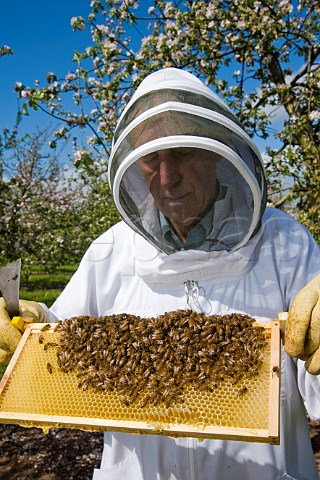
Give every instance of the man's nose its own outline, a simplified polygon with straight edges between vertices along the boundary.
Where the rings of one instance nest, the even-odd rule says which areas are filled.
[[[181,175],[178,163],[174,157],[169,153],[162,152],[159,157],[159,173],[160,181],[162,185],[173,185],[181,180]]]

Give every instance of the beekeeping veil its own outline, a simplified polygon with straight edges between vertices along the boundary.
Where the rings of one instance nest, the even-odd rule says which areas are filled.
[[[182,248],[165,239],[160,214],[139,167],[138,160],[142,157],[160,150],[189,147],[214,152],[213,158],[218,158],[215,173],[219,191],[217,200],[212,207],[211,225],[204,241],[196,247],[206,251],[221,250],[233,250],[245,244],[259,228],[266,201],[265,180],[261,157],[257,148],[226,104],[197,78],[188,72],[173,68],[167,68],[150,75],[142,82],[120,117],[115,133],[109,163],[109,180],[116,206],[126,223],[160,250],[167,253],[171,253]]]

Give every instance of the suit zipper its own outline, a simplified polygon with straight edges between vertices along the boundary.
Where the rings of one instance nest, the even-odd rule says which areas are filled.
[[[196,444],[196,440],[192,438],[189,438],[188,452],[189,472],[189,480],[196,480],[195,465],[195,454]]]
[[[185,292],[186,302],[187,308],[193,309],[202,307],[199,304],[199,291],[198,282],[194,280],[187,280],[184,282]]]

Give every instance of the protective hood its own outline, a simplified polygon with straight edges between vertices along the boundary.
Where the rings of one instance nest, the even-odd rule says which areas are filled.
[[[168,68],[149,75],[141,84],[120,117],[114,136],[109,163],[109,180],[116,207],[126,223],[161,251],[167,253],[188,249],[211,251],[218,250],[234,250],[244,245],[258,230],[266,203],[266,184],[261,156],[257,148],[227,105],[197,78],[188,72],[173,68]],[[172,185],[165,191],[157,187],[162,155],[171,166]],[[185,216],[190,226],[185,242],[176,234],[174,220],[178,213]]]

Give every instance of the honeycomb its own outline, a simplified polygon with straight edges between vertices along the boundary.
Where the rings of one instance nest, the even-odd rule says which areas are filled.
[[[145,433],[204,438],[220,438],[261,442],[279,444],[278,424],[279,400],[279,357],[280,345],[279,322],[274,321],[264,325],[266,330],[267,344],[263,354],[263,362],[258,375],[249,379],[242,379],[234,385],[231,379],[225,379],[212,391],[199,391],[190,386],[184,391],[184,403],[173,403],[169,407],[162,404],[155,405],[147,403],[143,409],[140,402],[134,402],[129,405],[124,404],[115,391],[95,391],[90,388],[84,391],[78,387],[79,379],[74,373],[64,373],[58,368],[55,348],[43,349],[44,342],[57,342],[59,333],[52,331],[41,332],[42,324],[33,324],[29,326],[15,354],[4,375],[0,385],[0,423],[16,423],[25,427],[37,426],[46,430],[51,427],[77,428],[93,431],[123,431],[135,433]],[[39,343],[39,335],[43,336],[43,342]],[[148,394],[141,392],[140,398]]]

